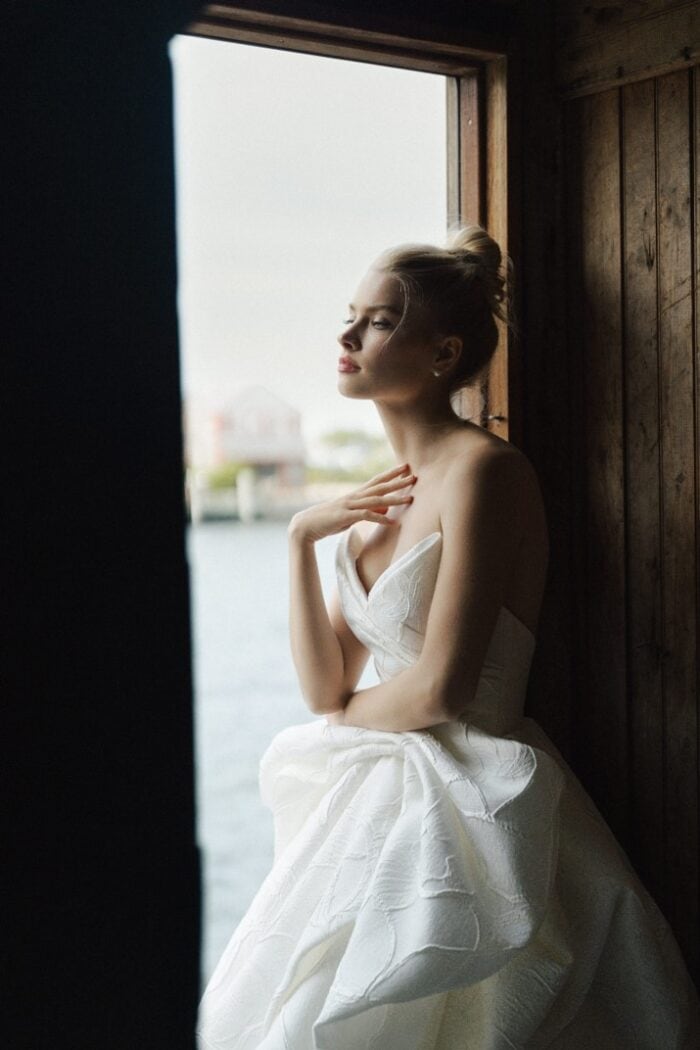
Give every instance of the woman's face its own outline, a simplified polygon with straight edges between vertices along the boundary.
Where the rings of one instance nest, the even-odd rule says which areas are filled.
[[[406,400],[418,396],[430,383],[432,359],[431,351],[435,338],[430,338],[430,328],[422,311],[412,303],[400,325],[404,303],[402,289],[396,277],[371,267],[361,281],[350,304],[346,326],[338,337],[342,352],[338,365],[338,390],[347,397],[388,401]]]

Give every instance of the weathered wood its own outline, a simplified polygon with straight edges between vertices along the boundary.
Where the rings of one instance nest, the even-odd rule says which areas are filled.
[[[624,3],[601,0],[557,0],[557,27],[559,33],[565,33],[570,39],[585,39],[597,36],[613,27],[638,24],[648,19],[653,19],[667,14],[676,9],[697,7],[696,0],[634,0]]]
[[[482,114],[483,84],[478,71],[462,77],[448,77],[446,83],[447,155],[447,205],[448,227],[462,222],[482,222],[485,201],[484,184],[484,124]]]
[[[700,3],[696,0],[639,0],[633,4],[589,3],[584,0],[559,0],[557,7],[557,77],[561,90],[570,95],[586,94],[672,70],[689,66],[700,61]]]
[[[290,13],[288,4],[262,1],[258,3],[217,3],[206,5],[186,32],[217,39],[357,60],[458,75],[470,71],[474,61],[488,60],[507,50],[514,17],[507,7],[492,12],[488,2],[475,5],[470,17],[450,25],[446,19],[409,17],[404,11],[389,4],[376,4],[359,18],[357,10],[343,3],[310,3],[306,13],[301,12],[302,5],[296,5],[294,14]]]
[[[654,81],[650,80],[627,86],[622,92],[622,144],[624,258],[623,287],[625,347],[625,451],[627,554],[626,577],[627,582],[628,706],[630,723],[631,853],[641,875],[659,902],[666,900],[662,866],[658,864],[663,851],[664,831],[663,699],[660,655],[661,607],[660,535],[661,531],[657,314],[657,247],[655,105]]]
[[[485,208],[485,190],[484,186],[485,164],[485,153],[483,109],[484,83],[479,71],[459,78],[459,107],[460,125],[459,148],[459,204],[460,218],[462,222],[482,222]]]
[[[571,370],[580,357],[575,351],[576,323],[567,323],[565,290],[571,267],[562,264],[570,232],[566,220],[571,211],[563,206],[562,147],[563,127],[571,129],[568,111],[564,119],[550,79],[554,22],[548,9],[538,7],[528,12],[527,33],[519,53],[518,81],[509,89],[519,93],[521,112],[513,117],[520,123],[518,153],[509,157],[511,169],[517,159],[523,204],[513,200],[513,210],[520,211],[521,225],[513,249],[516,271],[518,337],[515,349],[522,362],[522,436],[522,446],[537,470],[546,510],[550,543],[547,579],[538,626],[538,640],[529,677],[526,711],[544,727],[567,759],[571,759],[571,716],[579,675],[575,673],[574,648],[581,636],[574,624],[577,618],[573,570],[580,560],[572,557],[572,529],[576,522],[571,491],[573,478],[579,476],[571,439],[579,434],[578,418],[571,400],[581,381],[572,382]]]
[[[483,97],[484,89],[483,77],[479,71],[469,75],[454,79],[455,89],[448,89],[448,98],[452,95],[452,116],[448,113],[455,141],[453,149],[455,169],[452,192],[452,215],[448,209],[449,222],[482,222],[485,211],[485,167],[486,163],[484,109]],[[488,385],[486,381],[461,390],[454,405],[462,417],[480,424],[488,413]]]
[[[663,584],[662,663],[665,719],[666,787],[665,791],[667,909],[691,965],[698,963],[698,803],[697,688],[696,527],[695,457],[693,419],[693,327],[689,75],[683,71],[657,80],[658,250],[661,453],[662,545]]]
[[[504,254],[509,251],[508,180],[508,99],[507,60],[502,58],[488,64],[485,71],[486,139],[486,192],[485,209],[486,227],[491,236],[498,242]],[[488,411],[485,423],[488,429],[504,438],[508,439],[508,363],[509,339],[508,332],[501,326],[498,346],[488,370]]]
[[[583,575],[578,580],[580,599],[586,605],[585,687],[576,716],[578,756],[577,762],[591,791],[615,831],[624,838],[628,803],[625,644],[625,533],[624,500],[620,198],[619,91],[612,91],[578,101],[576,157],[579,167],[576,198],[568,203],[575,210],[579,233],[574,248],[580,258],[581,284],[570,291],[577,300],[575,314],[581,326],[579,369],[583,380],[584,415],[574,422],[585,430],[584,551]]]
[[[618,130],[614,90],[565,102],[568,307],[574,494],[579,494],[583,515],[573,530],[573,589],[585,604],[573,633],[576,684],[573,763],[669,919],[693,974],[700,975],[698,905],[698,582],[698,494],[700,486],[698,311],[693,312],[692,279],[698,303],[700,126],[699,70],[628,85],[621,91],[621,122]],[[627,818],[624,791],[628,779],[631,805]],[[619,283],[622,287],[622,325],[619,318]],[[615,184],[621,179],[622,209]]]
[[[460,78],[448,75],[445,79],[446,147],[446,211],[448,228],[459,221],[460,211]]]
[[[525,86],[521,48],[507,57],[507,73],[505,121],[506,135],[506,153],[504,166],[507,174],[504,186],[504,205],[506,210],[507,232],[507,252],[517,269],[517,276],[510,283],[509,316],[516,323],[522,307],[520,276],[523,244],[522,239],[523,212],[522,203],[523,160],[521,147],[523,110],[529,91]],[[504,431],[498,431],[518,447],[522,447],[524,438],[524,378],[525,368],[521,345],[515,327],[508,331],[506,336],[505,399],[507,418]]]

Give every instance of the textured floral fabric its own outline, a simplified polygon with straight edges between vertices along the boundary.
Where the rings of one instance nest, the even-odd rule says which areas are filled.
[[[501,608],[476,694],[463,720],[412,732],[381,732],[316,720],[285,729],[273,738],[259,765],[260,792],[275,821],[274,865],[232,937],[208,985],[200,1007],[199,1044],[202,1050],[685,1050],[698,1048],[697,998],[669,928],[586,793],[539,725],[521,714],[535,637],[506,607]],[[337,543],[336,566],[340,599],[347,622],[372,653],[380,679],[387,679],[415,661],[420,652],[440,559],[441,533],[432,533],[391,565],[366,594],[355,567],[362,540],[353,528]]]

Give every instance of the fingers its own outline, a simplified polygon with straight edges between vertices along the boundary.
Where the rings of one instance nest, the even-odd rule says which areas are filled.
[[[391,468],[387,471],[381,472],[370,479],[369,484],[372,484],[381,480],[388,479],[409,470],[409,465],[407,462],[396,467]]]
[[[352,499],[352,509],[356,509],[360,507],[387,506],[413,502],[413,495],[399,496],[387,496],[380,499],[375,494],[362,497],[357,497]]]
[[[361,520],[367,520],[376,522],[385,525],[393,525],[397,524],[396,519],[389,518],[386,514],[376,513],[369,511],[364,511],[360,519]]]
[[[404,487],[409,484],[413,484],[417,480],[415,475],[410,474],[406,477],[401,477],[392,481],[386,482],[380,484],[367,486],[363,491],[370,491],[379,495]]]

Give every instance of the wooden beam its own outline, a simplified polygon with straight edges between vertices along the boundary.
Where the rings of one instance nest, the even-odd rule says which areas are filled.
[[[557,23],[557,81],[564,97],[590,94],[700,63],[700,3],[696,0],[648,0],[641,4],[592,4],[587,0],[560,2]]]
[[[315,5],[315,16],[306,18],[282,13],[290,8],[289,4],[272,5],[273,10],[248,7],[234,4],[210,4],[205,6],[197,19],[186,28],[185,33],[236,42],[359,61],[371,62],[457,76],[469,73],[482,62],[493,58],[509,45],[504,37],[489,38],[477,29],[470,29],[468,21],[462,23],[458,34],[445,32],[439,23],[418,23],[412,31],[403,15],[377,19],[368,13],[361,16],[350,7],[340,9],[332,4]]]

